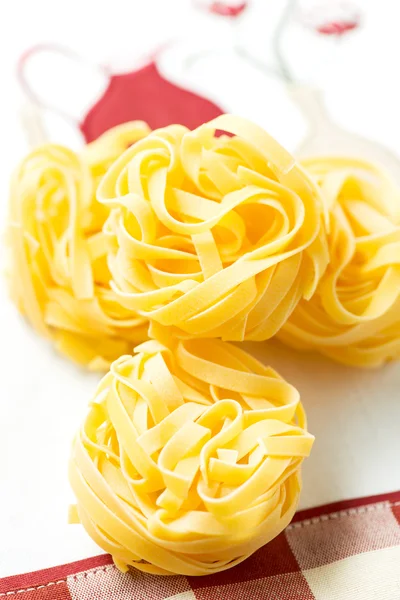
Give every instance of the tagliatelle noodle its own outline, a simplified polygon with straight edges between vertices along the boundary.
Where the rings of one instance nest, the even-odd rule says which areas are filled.
[[[369,162],[349,157],[317,157],[303,161],[303,165],[316,180],[328,204],[330,215],[330,232],[328,238],[330,263],[318,286],[315,294],[308,302],[301,301],[279,334],[283,341],[299,349],[315,349],[339,362],[362,367],[376,367],[390,360],[400,358],[400,189],[394,180],[380,167]]]
[[[314,437],[306,431],[306,419],[297,390],[285,381],[272,369],[263,365],[240,349],[220,340],[198,339],[173,341],[168,332],[149,341],[136,348],[134,356],[123,356],[112,364],[110,371],[100,383],[83,425],[74,442],[69,471],[70,481],[78,504],[71,508],[70,521],[80,521],[94,541],[113,557],[115,563],[122,571],[132,567],[154,574],[206,575],[224,570],[239,563],[282,531],[290,521],[296,509],[300,490],[300,465],[311,449]]]
[[[112,209],[105,227],[112,241],[109,264],[113,279],[112,287],[126,309],[172,328],[181,337],[219,337],[226,340],[262,340],[272,337],[282,326],[301,299],[311,297],[326,267],[328,258],[325,231],[325,209],[317,186],[293,157],[261,128],[242,118],[224,115],[192,131],[177,125],[155,131],[126,151],[110,168],[99,186],[97,199]],[[217,129],[233,135],[214,136]]]
[[[58,349],[76,361],[93,369],[107,369],[111,361],[123,353],[130,352],[137,343],[146,339],[147,320],[121,307],[115,293],[109,286],[110,275],[107,264],[107,256],[110,246],[110,238],[101,232],[109,210],[96,201],[95,195],[98,183],[111,163],[130,145],[148,134],[149,129],[145,123],[133,122],[115,128],[84,148],[80,155],[64,147],[49,143],[32,151],[22,163],[16,172],[12,183],[10,203],[10,225],[8,231],[10,258],[9,278],[11,294],[20,311],[40,333],[53,339]]]

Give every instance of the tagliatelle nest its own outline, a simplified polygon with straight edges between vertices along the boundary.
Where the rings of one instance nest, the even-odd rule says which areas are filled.
[[[130,565],[149,573],[199,575],[215,573],[237,564],[281,532],[290,521],[296,509],[300,490],[300,464],[310,451],[314,438],[306,430],[305,417],[297,390],[270,368],[264,366],[242,350],[219,340],[182,340],[176,343],[164,335],[164,342],[151,340],[136,348],[134,356],[124,356],[115,362],[99,386],[83,426],[75,440],[70,465],[70,481],[78,503],[71,512],[71,520],[81,522],[91,537],[106,551],[111,553],[117,566],[125,571]]]
[[[146,338],[147,321],[120,306],[115,292],[109,286],[110,275],[107,264],[107,254],[110,248],[110,238],[101,232],[109,210],[97,202],[95,196],[98,183],[110,164],[130,145],[148,134],[148,126],[141,122],[133,122],[115,128],[84,148],[80,155],[62,146],[47,144],[32,151],[16,171],[12,184],[10,204],[10,224],[8,234],[10,253],[9,279],[12,296],[20,311],[40,333],[53,339],[58,349],[76,361],[92,368],[106,369],[112,360],[124,353],[131,352],[136,343]]]
[[[301,299],[311,297],[326,267],[328,259],[324,224],[324,207],[318,188],[308,175],[282,147],[258,126],[238,117],[223,115],[191,132],[181,126],[171,126],[155,131],[127,151],[111,166],[99,187],[97,199],[113,209],[105,227],[113,241],[109,264],[113,279],[113,287],[125,309],[172,328],[181,337],[219,337],[226,340],[264,340],[273,336],[282,326]],[[218,128],[235,136],[214,136]]]
[[[330,212],[330,233],[328,238],[330,263],[317,288],[315,295],[308,301],[301,301],[280,334],[282,340],[298,349],[315,349],[337,361],[356,366],[378,366],[389,360],[400,357],[400,188],[385,172],[375,165],[358,159],[341,157],[312,158],[303,162],[304,166],[317,181],[326,199]]]

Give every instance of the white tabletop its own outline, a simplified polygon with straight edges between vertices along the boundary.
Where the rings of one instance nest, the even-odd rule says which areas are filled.
[[[71,439],[82,418],[98,377],[84,372],[54,353],[48,343],[38,338],[21,319],[7,297],[6,286],[3,279],[0,285],[1,443],[0,466],[1,493],[0,502],[0,577],[46,567],[100,553],[80,526],[67,526],[68,503],[72,500],[66,474]],[[299,389],[308,413],[310,430],[317,437],[314,449],[304,468],[304,486],[301,508],[353,497],[383,493],[400,489],[400,365],[393,364],[374,372],[342,367],[322,358],[293,352],[275,344],[247,344],[256,356],[275,367]],[[14,2],[9,7],[10,32],[6,52],[0,47],[1,70],[8,93],[1,92],[0,103],[2,140],[0,182],[3,199],[0,209],[1,227],[5,224],[7,190],[10,170],[27,150],[16,114],[19,99],[13,80],[13,64],[19,53],[26,47],[44,39],[54,39],[71,44],[92,58],[112,57],[116,66],[127,53],[127,33],[135,32],[129,56],[154,48],[155,43],[180,35],[183,22],[189,31],[199,20],[186,1],[174,0],[174,11],[166,10],[167,1],[148,0],[136,3],[114,0],[113,5],[120,18],[98,8],[99,3],[70,1],[57,3],[41,0],[34,3]],[[269,81],[223,52],[212,60],[202,61],[189,73],[183,73],[181,51],[167,55],[161,66],[176,81],[184,81],[218,99],[225,108],[250,117],[264,125],[292,150],[305,132],[305,125],[280,84]],[[381,76],[366,101],[364,95],[368,81],[361,79],[350,103],[345,106],[330,85],[329,106],[334,107],[335,118],[348,128],[350,121],[359,132],[375,136],[395,151],[398,138],[398,116],[394,109],[399,103],[399,93],[386,71],[383,93]],[[387,42],[393,51],[397,30],[389,24],[399,18],[392,2],[371,2],[367,29],[372,21],[383,52]],[[78,145],[80,137],[53,119],[50,123],[52,138]],[[371,69],[379,73],[377,54],[366,54],[369,44],[363,42],[363,56]],[[63,100],[79,112],[90,99],[88,95],[77,109],[73,91],[69,90],[70,97]],[[348,60],[350,71],[361,51],[358,46]],[[254,2],[256,10],[265,10],[265,3]],[[342,79],[350,85],[351,75],[347,70]],[[386,105],[376,103],[380,97],[390,98]],[[387,22],[381,15],[386,11],[392,10]],[[158,14],[157,24],[151,19],[151,14]],[[132,16],[129,27],[125,16]],[[88,31],[89,22],[97,27]],[[107,38],[107,49],[101,42]]]

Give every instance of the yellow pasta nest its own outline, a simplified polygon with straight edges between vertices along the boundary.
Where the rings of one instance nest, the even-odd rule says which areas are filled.
[[[311,300],[301,302],[279,334],[282,340],[299,349],[316,349],[335,360],[351,365],[373,367],[400,356],[400,190],[394,181],[378,167],[365,161],[349,158],[311,158],[302,163],[318,183],[326,199],[330,212],[330,233],[328,238],[330,263]]]
[[[97,202],[95,196],[98,183],[110,164],[131,144],[147,135],[149,128],[143,122],[132,122],[115,128],[84,148],[81,155],[59,145],[47,144],[32,151],[22,163],[14,176],[11,190],[9,240],[11,265],[9,275],[11,294],[20,311],[40,333],[53,339],[57,348],[78,362],[93,368],[108,368],[110,362],[123,353],[131,352],[134,345],[146,338],[146,320],[121,307],[115,293],[109,286],[110,274],[106,263],[111,240],[101,231],[108,214],[108,209]]]
[[[136,348],[134,356],[124,356],[114,362],[100,384],[85,421],[74,442],[70,466],[70,481],[78,504],[71,509],[71,520],[81,522],[91,537],[106,551],[111,553],[117,566],[123,571],[132,566],[149,573],[196,575],[212,574],[236,565],[281,532],[291,520],[297,505],[300,488],[300,464],[310,451],[314,438],[306,430],[306,420],[297,390],[276,373],[233,345],[217,340],[182,340],[175,342],[149,340]]]
[[[98,188],[98,200],[113,209],[105,227],[113,241],[109,264],[113,279],[113,287],[126,309],[174,329],[180,337],[219,337],[225,340],[264,340],[273,336],[285,322],[301,298],[310,298],[326,266],[328,258],[324,222],[324,209],[318,187],[287,152],[261,128],[239,117],[224,115],[192,131],[177,125],[155,131],[128,150],[111,166]],[[234,136],[215,137],[216,130],[222,130]]]

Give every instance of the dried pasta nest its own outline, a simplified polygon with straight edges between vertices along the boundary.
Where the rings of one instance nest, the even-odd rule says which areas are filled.
[[[95,195],[99,181],[111,163],[133,143],[147,135],[150,129],[143,122],[132,122],[115,128],[84,148],[80,154],[59,145],[47,144],[32,151],[17,169],[12,182],[8,236],[10,255],[9,280],[12,298],[20,310],[37,331],[53,340],[58,349],[76,361],[95,369],[107,369],[111,361],[123,353],[131,352],[135,344],[146,339],[147,321],[142,317],[122,307],[115,292],[109,286],[110,275],[107,263],[107,254],[110,248],[110,238],[101,232],[109,210],[96,201]]]
[[[264,340],[273,336],[282,326],[301,299],[311,297],[326,267],[328,258],[324,222],[324,207],[318,187],[291,155],[258,126],[238,117],[224,115],[192,131],[177,125],[155,131],[128,150],[112,165],[99,186],[98,199],[112,210],[105,228],[113,241],[109,264],[113,279],[113,287],[125,309],[170,327],[181,337],[217,337],[226,340]],[[218,130],[225,130],[225,135],[217,137]]]
[[[71,521],[80,521],[92,538],[111,555],[121,571],[132,567],[155,574],[205,575],[224,570],[239,563],[282,531],[290,521],[296,509],[300,490],[300,465],[310,451],[314,437],[307,432],[305,416],[297,390],[276,373],[233,345],[219,340],[182,340],[174,342],[166,335],[150,340],[137,347],[133,356],[124,356],[114,362],[98,388],[82,427],[75,439],[70,464],[70,481],[78,503],[71,509]]]
[[[380,168],[368,162],[348,157],[321,157],[309,159],[303,162],[304,166],[316,180],[326,200],[330,213],[330,232],[328,238],[330,261],[313,297],[307,301],[302,300],[279,334],[282,340],[298,349],[314,349],[340,362],[356,366],[375,367],[400,356],[400,189],[394,180]]]

